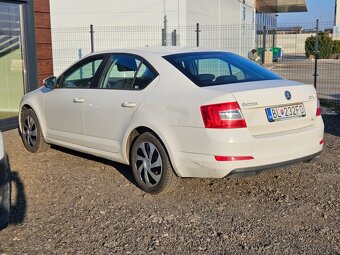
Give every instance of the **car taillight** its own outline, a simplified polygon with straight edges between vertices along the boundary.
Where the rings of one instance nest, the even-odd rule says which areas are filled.
[[[316,112],[316,116],[320,116],[321,114],[321,109],[319,108],[317,108]]]
[[[317,101],[317,105],[316,116],[320,116],[321,114],[320,102],[318,98]]]
[[[247,126],[239,106],[237,102],[230,102],[226,103],[201,106],[201,112],[205,127],[206,128],[246,128]]]

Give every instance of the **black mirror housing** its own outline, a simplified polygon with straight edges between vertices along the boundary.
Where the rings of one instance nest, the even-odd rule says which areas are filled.
[[[50,76],[52,77],[49,77],[43,80],[43,85],[48,88],[52,89],[56,88],[57,82],[57,78],[54,76]]]

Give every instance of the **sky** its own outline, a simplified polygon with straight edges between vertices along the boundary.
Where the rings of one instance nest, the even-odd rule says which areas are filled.
[[[306,0],[307,4],[308,12],[304,13],[279,13],[278,19],[278,23],[281,24],[290,24],[295,23],[299,24],[306,23],[315,23],[315,20],[319,18],[320,22],[334,23],[335,1],[337,0]]]

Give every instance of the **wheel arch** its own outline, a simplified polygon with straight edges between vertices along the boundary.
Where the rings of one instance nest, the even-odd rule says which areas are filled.
[[[37,111],[35,107],[31,104],[26,102],[21,105],[19,114],[18,119],[19,121],[18,126],[19,124],[19,129],[20,133],[22,132],[21,117],[23,111],[26,110],[30,109],[33,110],[36,115],[38,119],[41,130],[44,138],[45,138],[45,127],[44,123],[42,123],[41,115],[39,111]]]
[[[177,176],[181,176],[176,166],[175,162],[174,157],[171,150],[170,151],[170,146],[166,139],[157,128],[153,127],[149,128],[151,127],[148,125],[139,125],[135,127],[130,129],[130,130],[126,135],[124,139],[123,150],[123,154],[124,160],[125,158],[127,162],[130,162],[130,154],[133,143],[137,137],[143,133],[148,132],[149,132],[155,136],[160,142],[163,145],[170,160],[170,162]]]

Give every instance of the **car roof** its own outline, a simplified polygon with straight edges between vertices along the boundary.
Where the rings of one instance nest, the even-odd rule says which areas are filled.
[[[134,54],[143,56],[152,55],[157,55],[161,57],[164,56],[173,54],[186,53],[194,52],[221,51],[221,50],[210,49],[195,47],[191,47],[171,46],[151,46],[147,47],[134,48],[124,49],[115,49],[103,51],[99,51],[94,53],[89,54],[88,56],[93,55],[102,54],[119,53],[123,53]]]

